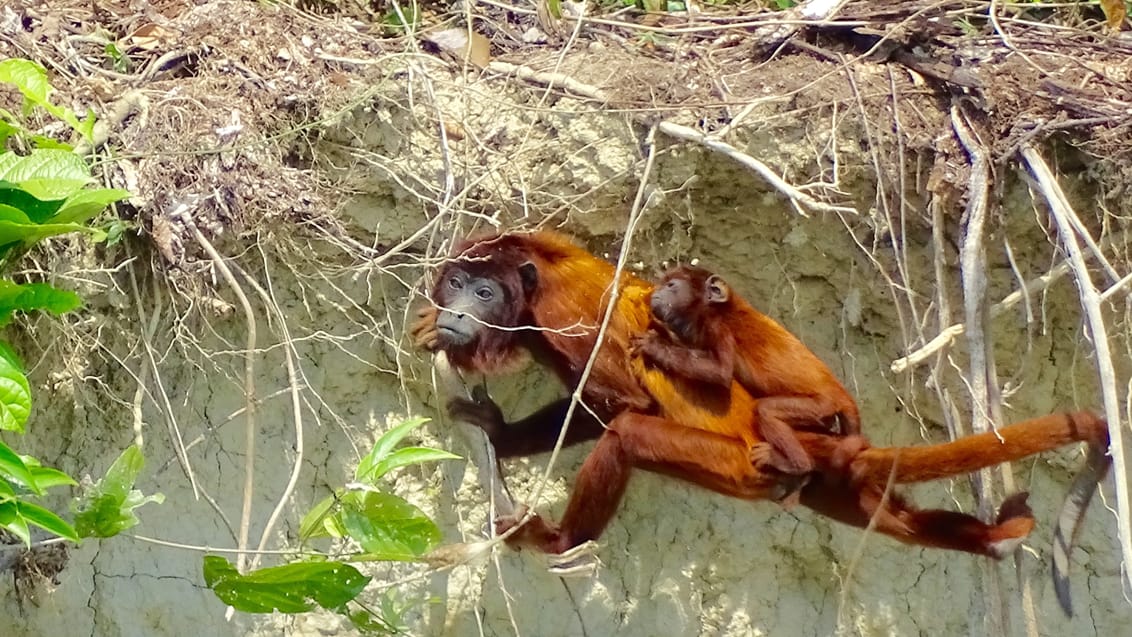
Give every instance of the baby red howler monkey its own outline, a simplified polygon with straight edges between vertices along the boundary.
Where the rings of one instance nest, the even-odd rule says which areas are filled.
[[[867,444],[860,437],[860,422],[857,404],[827,366],[788,330],[738,297],[722,278],[701,267],[679,266],[668,271],[648,299],[654,321],[649,331],[632,342],[636,352],[652,365],[676,377],[730,390],[732,381],[739,383],[756,401],[755,420],[758,435],[765,443],[752,447],[752,461],[758,466],[768,466],[787,474],[802,475],[815,471],[815,462],[796,437],[795,429],[815,430],[823,424],[827,430],[852,437],[857,450]]]

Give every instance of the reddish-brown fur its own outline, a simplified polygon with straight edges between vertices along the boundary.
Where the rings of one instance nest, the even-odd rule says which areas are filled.
[[[794,335],[736,295],[720,277],[700,267],[680,266],[669,270],[649,297],[652,314],[660,327],[634,339],[634,349],[645,361],[638,375],[653,395],[659,398],[672,392],[657,388],[671,378],[682,378],[691,384],[680,395],[725,392],[729,398],[734,380],[756,399],[755,434],[766,443],[752,446],[752,461],[788,474],[803,475],[812,472],[816,465],[794,434],[794,429],[824,426],[844,435],[860,435],[858,406],[829,368]],[[661,411],[673,418],[673,410],[661,400]],[[805,482],[794,481],[799,488]]]
[[[608,332],[582,397],[599,419],[611,419],[606,430],[583,413],[572,421],[570,442],[601,436],[580,471],[560,526],[535,517],[511,538],[515,544],[532,544],[547,552],[558,552],[599,536],[616,511],[633,467],[670,475],[728,495],[751,500],[771,498],[780,493],[780,476],[757,468],[748,460],[752,444],[759,441],[753,421],[754,399],[737,383],[710,410],[675,379],[667,390],[658,385],[659,402],[643,390],[638,368],[629,362],[629,338],[647,329],[649,284],[623,272],[622,287]],[[1107,426],[1090,413],[1046,416],[948,443],[915,447],[869,448],[845,450],[845,439],[799,429],[795,434],[823,474],[803,488],[801,502],[821,514],[863,528],[876,515],[877,530],[905,542],[999,556],[1023,538],[1034,524],[1022,497],[1006,501],[996,524],[988,525],[971,516],[945,511],[917,511],[897,496],[880,506],[887,484],[948,478],[1078,441],[1090,442],[1094,462],[1107,446]],[[614,269],[557,233],[538,232],[493,236],[464,244],[441,270],[440,281],[453,269],[474,268],[506,284],[519,303],[512,316],[479,318],[490,323],[505,317],[533,329],[484,336],[462,348],[448,348],[436,331],[437,307],[426,308],[413,329],[418,341],[431,349],[445,349],[456,366],[488,373],[497,371],[525,349],[538,361],[553,368],[565,385],[573,390],[596,343],[596,333],[607,302]],[[457,401],[456,412],[486,428],[501,457],[550,450],[561,426],[565,403],[560,401],[515,424],[504,427],[497,407]],[[527,296],[513,279],[513,269],[531,262],[538,272],[537,290]],[[432,297],[442,307],[447,297],[439,284]],[[843,468],[851,479],[834,477]],[[502,520],[501,529],[516,521]]]

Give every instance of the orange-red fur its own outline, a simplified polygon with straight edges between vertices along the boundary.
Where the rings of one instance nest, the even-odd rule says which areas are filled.
[[[813,471],[816,465],[794,434],[794,428],[825,427],[845,435],[860,435],[860,420],[856,403],[829,368],[789,331],[742,300],[719,276],[696,266],[679,266],[668,271],[650,296],[650,305],[657,328],[634,340],[638,375],[660,404],[662,412],[680,422],[687,422],[688,401],[683,397],[694,396],[699,400],[690,406],[710,409],[730,399],[732,382],[737,382],[755,399],[753,422],[758,438],[768,444],[752,445],[752,463],[801,477]],[[793,480],[796,488],[804,484],[804,478]],[[792,504],[796,499],[794,492],[785,503]],[[670,387],[679,380],[680,388]]]
[[[601,436],[581,470],[560,526],[536,517],[512,538],[517,543],[533,543],[544,551],[559,552],[598,536],[613,516],[633,467],[668,474],[728,495],[753,500],[774,497],[781,477],[755,467],[749,460],[750,447],[760,441],[752,418],[753,398],[737,383],[714,403],[662,375],[652,378],[629,358],[629,339],[647,328],[649,284],[625,272],[606,340],[600,347],[591,376],[582,393],[584,400],[601,419],[611,419],[606,430],[587,423],[585,437]],[[889,497],[887,507],[879,506],[891,474],[896,483],[946,478],[1083,440],[1102,451],[1108,440],[1103,420],[1084,413],[1037,418],[998,430],[1002,443],[992,434],[973,436],[947,443],[917,447],[869,448],[846,454],[842,440],[823,433],[797,431],[800,442],[818,466],[829,473],[805,486],[801,503],[822,514],[863,528],[875,514],[881,531],[906,542],[1000,556],[1029,531],[1034,523],[1022,498],[1009,499],[995,525],[987,525],[970,516],[944,511],[916,511],[898,497]],[[596,343],[597,328],[605,311],[614,269],[558,233],[537,232],[494,236],[466,243],[442,269],[440,280],[449,267],[476,268],[504,282],[521,263],[534,263],[538,272],[538,290],[520,307],[524,324],[538,329],[509,332],[492,340],[482,340],[463,351],[448,351],[453,364],[468,369],[492,373],[526,349],[541,363],[552,367],[566,386],[573,389]],[[523,427],[488,432],[504,456],[548,450],[556,439],[562,410],[547,409],[525,419]],[[413,330],[420,344],[438,347],[435,331],[436,308],[427,308]],[[838,479],[835,474],[843,468],[852,479]],[[433,299],[443,306],[443,295],[437,288]]]

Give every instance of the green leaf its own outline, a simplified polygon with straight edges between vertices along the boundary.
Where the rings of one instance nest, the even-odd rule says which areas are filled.
[[[81,157],[69,151],[57,149],[37,149],[27,156],[18,156],[13,153],[8,153],[0,157],[0,180],[12,182],[36,198],[43,201],[65,199],[82,190],[84,186],[92,181],[88,167]]]
[[[443,450],[424,447],[405,447],[397,450],[379,462],[372,468],[372,475],[359,476],[359,481],[371,484],[395,468],[408,465],[440,460],[457,459],[461,457]]]
[[[28,467],[38,488],[44,491],[57,486],[75,486],[77,483],[72,477],[65,473],[54,468],[39,466],[37,460],[28,456],[20,456]]]
[[[54,116],[65,122],[89,140],[92,132],[94,120],[89,116],[80,122],[74,113],[69,109],[52,104],[49,99],[52,88],[47,78],[46,71],[42,66],[30,61],[21,59],[10,59],[0,62],[0,81],[14,84],[20,91],[28,102],[42,107]]]
[[[34,223],[24,211],[22,207],[18,207],[5,204],[0,204],[0,220],[16,224],[25,224],[32,225]]]
[[[33,475],[20,456],[4,443],[0,441],[0,477],[13,481],[35,493],[40,494]]]
[[[108,470],[105,477],[90,488],[82,497],[75,500],[71,507],[75,514],[75,527],[79,537],[110,537],[140,523],[133,510],[149,502],[162,503],[165,497],[159,493],[148,497],[131,488],[144,465],[144,458],[137,446],[131,446],[124,451]]]
[[[313,538],[324,537],[332,537],[339,538],[345,535],[336,518],[332,513],[332,509],[338,501],[338,495],[330,495],[313,507],[301,520],[299,535],[300,543]]]
[[[23,433],[32,405],[32,399],[29,385],[19,362],[6,346],[0,349],[0,430],[14,431]],[[0,465],[0,472],[4,467]]]
[[[102,230],[106,236],[106,242],[107,246],[112,246],[116,245],[131,227],[130,222],[117,218],[108,219]]]
[[[14,183],[0,180],[0,204],[5,210],[3,218],[13,222],[32,223],[42,223],[48,221],[58,210],[65,200],[49,201],[45,202],[37,199]],[[12,211],[20,212],[18,216]]]
[[[36,148],[41,149],[58,149],[73,152],[74,146],[68,143],[51,138],[44,135],[32,134],[27,137]]]
[[[79,539],[74,528],[53,512],[43,507],[22,500],[18,505],[18,515],[28,522],[58,536],[78,543]]]
[[[376,477],[366,478],[372,475],[377,464],[384,460],[390,452],[409,432],[427,422],[429,418],[415,417],[408,419],[386,432],[378,439],[370,453],[363,457],[355,471],[355,479],[360,482],[377,479]]]
[[[10,281],[0,280],[0,327],[9,323],[15,311],[24,311],[43,310],[58,315],[81,307],[82,301],[78,295],[72,292],[58,289],[46,283],[16,284]],[[4,386],[4,380],[8,376],[4,373],[3,365],[0,365],[0,392]],[[4,429],[2,417],[0,418],[0,429]],[[3,402],[3,394],[0,393],[0,402]],[[30,410],[30,394],[27,401]]]
[[[67,199],[50,220],[53,224],[76,223],[84,223],[105,209],[109,204],[130,197],[129,191],[118,189],[87,189],[76,193]]]
[[[38,104],[49,104],[49,96],[52,88],[47,79],[46,70],[43,66],[28,60],[14,58],[0,62],[0,82],[13,83],[28,100]]]
[[[0,220],[0,246],[5,246],[19,242],[29,245],[48,237],[75,232],[85,232],[93,235],[98,234],[98,230],[81,225],[72,223],[52,224],[21,224],[8,221]]]
[[[18,514],[19,505],[19,501],[7,501],[0,504],[0,527],[7,530],[21,540],[26,546],[30,546],[31,540],[29,528],[25,519]]]
[[[241,576],[229,561],[221,557],[205,556],[203,566],[205,583],[223,602],[241,611],[255,613],[279,612],[290,613],[306,612],[317,605],[334,611],[352,600],[364,589],[371,579],[347,564],[339,562],[304,562],[262,569]]]
[[[398,496],[376,492],[362,492],[352,491],[342,498],[342,509],[339,515],[343,526],[351,538],[358,542],[369,555],[369,559],[411,561],[440,544],[441,532],[434,522],[418,508]]]

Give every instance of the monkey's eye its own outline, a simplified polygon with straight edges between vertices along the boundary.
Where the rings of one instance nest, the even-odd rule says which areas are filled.
[[[677,284],[675,280],[672,280],[667,282],[665,287],[669,289],[673,289],[677,287]]]
[[[452,277],[447,281],[451,289],[459,290],[463,288],[463,282],[457,277]]]
[[[491,301],[494,297],[494,291],[489,287],[481,287],[476,291],[476,295],[480,300],[485,301]]]

